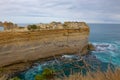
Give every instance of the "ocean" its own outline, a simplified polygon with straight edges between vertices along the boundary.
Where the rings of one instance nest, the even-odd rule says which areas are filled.
[[[90,37],[89,39],[91,43],[95,46],[96,46],[96,48],[97,50],[92,52],[92,54],[96,56],[98,60],[99,59],[101,61],[105,62],[109,62],[116,66],[120,66],[120,24],[89,24],[91,32],[90,33]]]

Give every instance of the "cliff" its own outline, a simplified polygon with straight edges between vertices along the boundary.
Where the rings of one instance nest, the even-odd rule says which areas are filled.
[[[51,57],[53,57],[55,55],[69,54],[76,53],[81,53],[79,54],[83,55],[87,54],[88,50],[88,42],[89,32],[89,28],[84,22],[85,26],[80,28],[81,29],[65,29],[47,30],[36,31],[20,32],[0,32],[0,67],[10,67],[12,65],[18,65],[19,63],[23,63],[27,64],[29,62],[33,62],[37,60],[46,58]],[[11,70],[20,69],[17,67],[15,67]]]

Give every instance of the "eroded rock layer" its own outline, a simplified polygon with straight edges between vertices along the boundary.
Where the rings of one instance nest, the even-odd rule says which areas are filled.
[[[16,63],[23,62],[33,61],[41,58],[45,58],[56,55],[60,55],[65,53],[69,54],[70,53],[76,53],[80,51],[84,51],[83,53],[81,52],[81,54],[86,53],[87,48],[84,47],[88,45],[88,41],[89,29],[87,26],[85,29],[81,30],[77,29],[67,30],[52,30],[44,31],[26,32],[1,32],[0,35],[0,67],[1,67]],[[82,49],[85,48],[84,50]]]
[[[78,53],[82,55],[84,55],[88,53],[88,50],[90,46],[88,44],[89,31],[89,27],[84,23],[83,24],[85,25],[79,28],[71,29],[59,29],[47,30],[33,31],[15,32],[9,32],[3,31],[5,32],[0,32],[0,76],[5,74],[12,74],[10,73],[21,71],[26,69],[26,67],[31,65],[31,62],[38,61],[36,60],[43,59],[47,59],[48,57],[52,57],[57,55],[68,54]],[[75,25],[72,23],[65,23],[68,25],[73,27]],[[79,24],[77,23],[76,23],[74,24]],[[77,28],[77,25],[76,26]],[[4,68],[1,68],[2,67]]]

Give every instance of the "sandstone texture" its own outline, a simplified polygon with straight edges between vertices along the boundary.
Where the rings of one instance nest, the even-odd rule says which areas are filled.
[[[5,68],[9,67],[10,68],[4,70],[13,70],[21,69],[21,67],[25,68],[23,67],[30,65],[26,63],[37,61],[40,59],[45,59],[51,57],[57,56],[58,55],[67,54],[71,54],[78,53],[82,55],[83,55],[87,54],[90,46],[89,45],[88,36],[89,38],[89,26],[88,28],[87,24],[84,23],[83,22],[84,26],[77,29],[60,29],[48,30],[34,31],[16,32],[0,32],[0,67]],[[67,23],[65,24],[73,26],[75,24],[69,23],[71,24]],[[15,67],[10,67],[13,66]],[[5,72],[7,71],[3,71]]]

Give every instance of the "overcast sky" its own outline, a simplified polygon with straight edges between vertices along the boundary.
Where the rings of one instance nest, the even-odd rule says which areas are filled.
[[[120,0],[0,0],[0,21],[12,21],[16,23],[37,23],[42,22],[59,21],[84,21],[88,23],[120,23]]]

